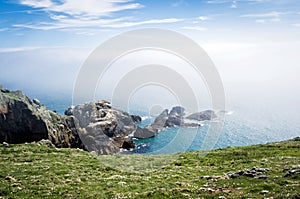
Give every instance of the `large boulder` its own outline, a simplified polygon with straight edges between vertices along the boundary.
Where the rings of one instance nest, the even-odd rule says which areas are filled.
[[[158,132],[158,129],[157,129],[150,125],[151,126],[147,126],[143,128],[139,127],[137,127],[136,131],[134,133],[134,137],[140,139],[150,138],[156,136]]]
[[[98,154],[111,154],[119,152],[121,148],[134,148],[134,143],[128,140],[128,136],[134,133],[137,127],[129,114],[120,110],[112,108],[109,102],[102,100],[101,101],[86,103],[75,106],[68,109],[67,114],[75,116],[75,124],[78,131],[79,135],[87,150],[94,151]]]
[[[186,110],[182,107],[178,106],[174,107],[173,107],[168,116],[168,118],[165,124],[165,127],[172,127],[179,126],[183,126],[183,116],[185,115],[184,111]]]
[[[83,147],[77,133],[74,123],[74,117],[63,117],[52,111],[50,111],[37,100],[38,99],[32,100],[30,99],[20,91],[11,91],[2,88],[0,91],[0,142],[19,143],[38,141],[44,139],[48,139],[58,147],[76,147],[81,148]]]
[[[156,117],[154,121],[151,125],[151,126],[159,131],[163,129],[165,126],[166,128],[166,123],[168,119],[169,114],[168,113],[168,109],[165,109],[161,114]]]
[[[137,128],[133,135],[134,137],[139,139],[150,138],[156,136],[158,132],[165,128],[166,122],[168,118],[168,110],[166,109],[158,116],[157,116],[152,124],[145,127],[137,127]]]

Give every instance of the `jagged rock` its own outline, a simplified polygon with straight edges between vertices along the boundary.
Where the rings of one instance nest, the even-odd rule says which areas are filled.
[[[175,107],[173,107],[168,116],[168,118],[165,124],[165,128],[166,127],[183,126],[183,116],[185,115],[184,111],[186,110],[182,107],[178,106]]]
[[[43,106],[42,105],[38,99],[34,99],[32,100],[33,102],[34,103],[39,106]]]
[[[122,145],[121,148],[129,150],[130,149],[136,148],[135,147],[135,143],[129,138],[125,138],[125,140],[124,140]]]
[[[69,116],[73,115],[73,107],[70,107],[66,109],[64,113],[66,116]]]
[[[114,137],[113,139],[113,143],[119,148],[128,149],[126,150],[131,149],[135,147],[135,143],[128,137]]]
[[[168,119],[168,109],[165,109],[161,114],[156,117],[152,125],[151,125],[153,128],[158,130],[158,131],[162,130],[165,126],[166,128],[166,122]]]
[[[140,139],[150,138],[156,136],[156,135],[158,132],[158,130],[152,126],[147,126],[143,128],[139,127],[137,127],[136,131],[134,133],[134,137]]]
[[[186,117],[186,119],[201,121],[207,120],[211,120],[217,118],[217,116],[215,112],[211,110],[207,110],[205,111],[194,113]]]
[[[32,102],[29,98],[19,91],[13,91],[1,90],[0,95],[0,142],[5,141],[9,143],[19,143],[35,141],[48,138],[48,134],[47,127],[46,123],[42,120],[44,110],[39,111],[38,107]]]
[[[11,91],[2,89],[0,93],[0,142],[17,143],[21,143],[37,141],[44,139],[48,139],[58,147],[70,147],[81,148],[82,146],[76,130],[72,124],[72,118],[61,116],[51,111],[50,111],[37,100],[32,100],[30,99],[20,91]]]
[[[157,116],[152,124],[143,128],[138,128],[134,134],[134,137],[139,138],[148,138],[153,137],[160,131],[164,128],[169,127],[183,126],[184,127],[198,127],[202,124],[198,121],[209,120],[213,119],[217,117],[214,111],[209,110],[197,113],[192,114],[187,117],[185,117],[185,110],[184,108],[180,106],[176,106],[171,109],[170,114],[167,108],[161,114]]]
[[[142,118],[140,116],[136,115],[131,115],[131,119],[136,123],[137,123],[142,121]]]
[[[87,150],[94,151],[98,154],[111,154],[119,152],[121,147],[127,149],[134,146],[133,142],[128,140],[127,136],[131,134],[135,131],[136,127],[134,122],[129,114],[120,110],[115,109],[111,107],[110,103],[104,100],[82,104],[72,107],[72,111],[66,111],[73,115],[75,119],[75,124],[78,131],[79,135]]]

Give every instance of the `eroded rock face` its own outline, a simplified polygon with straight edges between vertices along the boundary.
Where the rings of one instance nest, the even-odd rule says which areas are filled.
[[[174,107],[173,107],[168,116],[168,118],[166,122],[165,126],[168,127],[183,126],[184,123],[183,118],[185,114],[184,111],[186,110],[182,107],[178,106]]]
[[[168,109],[165,109],[161,114],[156,117],[152,125],[151,126],[159,131],[163,129],[165,126],[166,128],[166,122],[168,119]]]
[[[21,92],[17,91],[11,92],[7,90],[1,90],[0,95],[0,142],[19,143],[35,141],[43,139],[48,138],[48,132],[47,125],[45,121],[43,121],[44,114],[44,110],[39,105],[35,104]]]
[[[98,154],[111,154],[119,152],[121,148],[134,148],[134,144],[128,137],[129,135],[134,133],[137,127],[129,114],[125,112],[112,108],[109,102],[103,100],[95,102],[87,103],[78,105],[72,108],[69,108],[66,112],[70,115],[72,114],[75,118],[75,124],[78,131],[79,135],[87,150],[94,151]]]
[[[50,111],[37,100],[32,100],[30,99],[20,91],[10,91],[6,89],[0,89],[0,142],[17,143],[22,143],[42,140],[43,139],[48,139],[57,147],[72,147],[81,148],[83,147],[77,133],[74,123],[74,117],[64,117],[59,115],[52,111]]]

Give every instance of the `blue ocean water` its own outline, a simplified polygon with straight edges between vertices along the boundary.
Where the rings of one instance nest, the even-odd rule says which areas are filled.
[[[172,148],[171,152],[178,152],[200,150],[223,148],[230,146],[243,146],[257,144],[261,144],[269,142],[290,139],[300,135],[299,131],[300,125],[297,121],[298,117],[292,116],[290,112],[285,115],[280,112],[280,114],[274,114],[274,111],[264,111],[260,109],[256,111],[252,108],[251,111],[237,107],[230,110],[233,114],[226,115],[222,130],[216,139],[216,143],[212,146],[208,146],[204,142],[205,138],[209,137],[208,130],[212,122],[209,121],[203,122],[203,126],[197,129],[193,128],[167,128],[161,131],[156,137],[147,139],[135,139],[134,141],[138,147],[133,151],[136,153],[141,153],[145,154],[158,153],[167,146]],[[72,101],[69,97],[61,97],[55,98],[47,96],[39,96],[39,100],[51,110],[54,110],[61,114],[64,114],[65,109],[71,105]],[[147,113],[139,111],[132,111],[131,114],[136,114],[142,116],[143,119],[139,126],[145,126],[151,124],[155,117],[150,117]],[[190,140],[187,146],[183,146],[180,142],[184,143],[185,138]],[[179,142],[173,142],[180,136]],[[166,151],[161,152],[166,154]]]
[[[242,121],[235,117],[233,112],[233,114],[227,116],[224,122],[222,131],[217,135],[212,136],[219,136],[214,138],[216,142],[214,146],[207,146],[204,141],[209,132],[208,130],[213,121],[207,121],[203,122],[203,126],[196,128],[179,127],[171,128],[167,128],[161,131],[156,137],[152,138],[145,139],[135,140],[137,147],[134,151],[137,153],[154,153],[158,152],[167,145],[169,144],[173,145],[171,147],[175,148],[172,152],[192,151],[199,150],[205,150],[221,148],[225,148],[229,146],[243,146],[256,144],[260,144],[268,142],[281,140],[284,139],[288,139],[289,137],[282,136],[280,137],[276,136],[276,132],[271,133],[267,130],[262,128],[257,130],[257,127],[252,126],[248,126],[246,121]],[[193,135],[191,143],[187,146],[183,147],[179,147],[181,140],[174,142],[175,138],[180,134],[179,129],[185,135],[183,139]],[[152,123],[153,118],[146,118],[139,126],[144,126]]]

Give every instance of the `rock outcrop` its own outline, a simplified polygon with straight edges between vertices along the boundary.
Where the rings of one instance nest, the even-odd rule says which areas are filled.
[[[150,138],[156,136],[158,132],[158,129],[154,128],[154,127],[150,125],[143,128],[139,127],[138,126],[135,132],[134,133],[134,137],[140,139]]]
[[[57,147],[64,147],[79,148],[91,151],[95,151],[98,154],[111,154],[119,152],[121,148],[129,149],[134,147],[134,143],[129,137],[136,129],[136,123],[141,119],[136,115],[133,122],[132,116],[125,112],[112,108],[110,103],[104,100],[79,105],[68,108],[65,112],[65,117],[49,110],[36,99],[31,100],[20,91],[11,91],[2,88],[0,91],[0,142],[19,143],[38,141],[45,139],[49,140]]]
[[[270,169],[266,168],[257,168],[255,167],[250,170],[243,170],[236,172],[231,172],[227,173],[227,176],[230,178],[236,178],[242,176],[250,177],[252,178],[265,179],[269,177],[266,175],[264,175],[270,171]]]
[[[215,112],[211,110],[207,110],[205,111],[194,113],[186,117],[186,119],[195,120],[199,121],[212,120],[216,118],[217,118],[217,116]]]
[[[156,118],[152,124],[144,127],[145,128],[142,128],[138,127],[134,133],[134,137],[137,138],[142,139],[146,138],[150,138],[156,136],[159,131],[166,127],[166,122],[168,118],[168,110],[166,109],[158,116]]]
[[[0,142],[19,143],[38,141],[44,139],[49,139],[56,147],[72,147],[81,148],[83,147],[76,130],[73,117],[63,117],[54,112],[49,110],[37,100],[32,100],[30,99],[20,91],[10,91],[6,89],[0,89]]]
[[[185,114],[185,109],[183,107],[177,106],[175,107],[173,107],[168,115],[168,117],[165,124],[165,127],[172,127],[179,126],[183,126],[184,124],[183,118]]]
[[[194,113],[190,115],[186,116],[185,110],[182,106],[177,106],[172,108],[170,112],[166,109],[159,115],[157,116],[152,124],[147,126],[143,128],[137,128],[137,129],[134,134],[134,137],[139,138],[148,138],[156,136],[162,129],[170,127],[170,128],[175,127],[197,127],[201,126],[201,121],[210,120],[216,119],[217,117],[216,113],[214,111],[210,110]]]
[[[166,127],[174,127],[178,126],[189,127],[193,127],[200,126],[199,121],[211,120],[217,118],[217,116],[214,111],[210,110],[194,113],[190,115],[186,116],[185,110],[183,107],[177,106],[173,107],[169,113],[167,109],[163,111],[160,115],[156,117],[154,122],[151,126],[156,129],[161,130]]]
[[[130,140],[128,136],[134,133],[137,127],[131,116],[128,113],[112,108],[109,102],[102,100],[100,101],[87,103],[68,108],[66,113],[75,117],[75,124],[78,131],[79,135],[87,150],[94,151],[98,154],[111,154],[119,152],[121,148],[129,149],[130,148],[134,148],[134,142]]]

